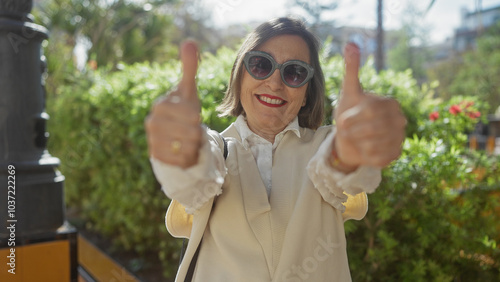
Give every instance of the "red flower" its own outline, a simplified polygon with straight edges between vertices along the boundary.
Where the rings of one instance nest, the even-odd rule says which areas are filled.
[[[473,119],[478,118],[482,115],[481,114],[479,111],[474,111],[476,112],[467,112],[467,116]]]
[[[431,113],[430,112],[429,119],[432,121],[434,121],[438,119],[439,117],[439,112],[435,111]]]
[[[461,106],[456,105],[452,105],[449,110],[450,113],[454,115],[456,115],[462,111],[463,110],[459,107]]]

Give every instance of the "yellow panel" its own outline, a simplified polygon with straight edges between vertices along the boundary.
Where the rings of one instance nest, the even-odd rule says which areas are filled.
[[[15,282],[19,281],[56,282],[65,282],[70,281],[70,245],[68,240],[62,240],[26,245],[15,248],[15,274],[8,273],[10,267],[7,263],[9,262],[7,256],[11,255],[10,248],[0,249],[0,281],[10,281]]]
[[[135,277],[130,274],[126,269],[116,263],[107,255],[101,251],[80,235],[78,237],[78,259],[79,265],[83,266],[91,275],[99,281],[138,281]]]

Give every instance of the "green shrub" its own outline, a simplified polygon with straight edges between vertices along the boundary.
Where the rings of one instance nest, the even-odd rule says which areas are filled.
[[[66,178],[65,187],[67,205],[79,209],[86,223],[86,227],[99,233],[112,240],[116,248],[135,251],[140,254],[150,251],[156,251],[163,262],[166,276],[171,277],[175,274],[180,247],[179,242],[168,235],[164,223],[164,216],[169,203],[168,198],[164,195],[155,179],[150,166],[143,122],[154,100],[172,88],[179,81],[180,65],[177,61],[164,65],[146,63],[120,66],[121,70],[114,72],[104,69],[84,73],[67,75],[64,80],[65,84],[59,86],[57,95],[48,101],[48,111],[51,116],[49,151],[61,159],[60,169]],[[231,67],[230,58],[235,56],[231,50],[223,49],[218,57],[227,59],[223,61],[212,55],[206,55],[202,63],[199,78],[200,84],[199,91],[204,109],[202,114],[204,122],[220,130],[230,125],[231,119],[218,119],[213,108],[222,99],[224,90]]]
[[[79,209],[88,229],[93,230],[112,240],[114,247],[135,251],[142,255],[149,250],[159,250],[162,258],[167,261],[176,259],[174,250],[178,250],[178,244],[167,236],[163,223],[165,210],[168,206],[168,199],[164,196],[155,180],[149,165],[143,126],[143,121],[154,98],[165,92],[170,82],[167,78],[176,76],[173,68],[169,69],[155,65],[140,64],[132,66],[127,66],[121,71],[109,74],[104,70],[89,74],[81,78],[90,80],[70,85],[66,85],[54,101],[50,114],[53,117],[48,129],[51,134],[49,145],[50,152],[61,159],[60,169],[66,178],[65,189],[67,205]],[[166,268],[166,274],[172,275],[174,268]]]
[[[370,209],[365,219],[360,222],[348,222],[346,226],[349,240],[348,252],[354,281],[497,281],[500,277],[500,251],[497,247],[497,241],[500,240],[499,226],[500,208],[499,210],[500,174],[499,157],[489,157],[479,152],[472,152],[466,149],[467,136],[464,132],[471,130],[478,119],[480,103],[473,103],[474,98],[455,97],[447,104],[430,107],[422,112],[425,115],[418,119],[417,130],[413,138],[407,138],[404,144],[402,156],[383,172],[383,180],[376,193],[369,196]]]
[[[376,193],[370,196],[370,211],[363,221],[346,223],[348,251],[354,281],[466,281],[472,277],[491,279],[499,278],[500,253],[496,245],[499,239],[494,208],[498,199],[487,195],[498,190],[500,170],[498,160],[480,153],[466,151],[462,131],[469,129],[472,121],[464,119],[458,129],[456,121],[441,119],[429,123],[428,118],[432,111],[447,111],[451,105],[439,106],[431,97],[436,84],[419,87],[409,72],[386,71],[377,76],[370,62],[363,69],[360,77],[365,90],[397,98],[408,120],[408,135],[401,158],[383,172],[383,183]],[[89,228],[113,240],[116,248],[133,250],[141,255],[148,251],[156,252],[163,263],[166,277],[173,277],[176,270],[180,244],[169,236],[164,225],[164,215],[170,200],[162,193],[151,171],[149,162],[143,122],[154,100],[176,84],[180,74],[180,64],[176,61],[162,65],[147,63],[121,66],[117,72],[101,68],[94,72],[70,74],[53,83],[57,91],[48,102],[48,111],[52,118],[49,124],[50,139],[49,152],[61,159],[61,171],[66,177],[65,188],[67,204],[79,209]],[[221,49],[216,55],[204,54],[198,74],[199,95],[202,100],[202,118],[212,129],[223,130],[235,119],[218,117],[215,108],[223,96],[235,56],[235,50]],[[333,104],[340,86],[343,70],[342,57],[332,57],[323,62],[326,77],[327,97]],[[470,173],[479,167],[483,172],[480,178]],[[330,120],[331,108],[328,104],[326,120]]]

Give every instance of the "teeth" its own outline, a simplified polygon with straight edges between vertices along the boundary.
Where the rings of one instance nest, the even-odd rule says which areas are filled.
[[[272,99],[268,97],[263,96],[259,96],[259,99],[267,103],[271,104],[280,105],[278,104],[282,104],[286,101],[284,101],[280,99]]]

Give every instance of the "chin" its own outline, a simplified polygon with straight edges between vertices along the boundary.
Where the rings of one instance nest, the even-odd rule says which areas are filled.
[[[270,128],[283,128],[287,126],[290,122],[289,120],[284,117],[270,116],[265,116],[263,115],[261,119],[262,124]]]

